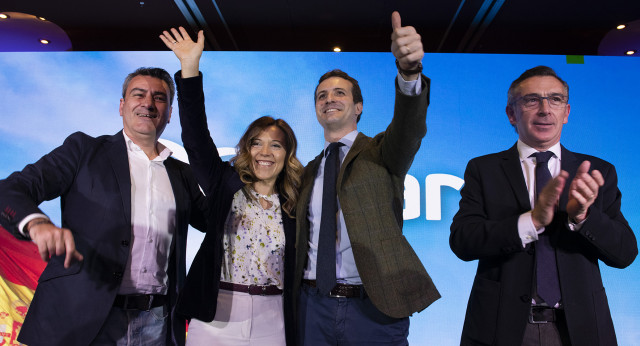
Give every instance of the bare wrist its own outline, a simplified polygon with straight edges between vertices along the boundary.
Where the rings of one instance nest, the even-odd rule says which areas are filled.
[[[198,61],[189,61],[181,60],[181,76],[182,78],[186,78],[195,77],[199,75],[199,65]]]
[[[26,225],[25,230],[25,235],[26,235],[30,237],[32,233],[31,231],[33,227],[43,224],[53,224],[49,219],[39,218],[37,219],[32,220]]]

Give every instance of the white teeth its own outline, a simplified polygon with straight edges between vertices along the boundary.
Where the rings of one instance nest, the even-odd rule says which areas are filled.
[[[267,166],[269,166],[273,164],[272,162],[262,161],[258,161],[258,165]]]

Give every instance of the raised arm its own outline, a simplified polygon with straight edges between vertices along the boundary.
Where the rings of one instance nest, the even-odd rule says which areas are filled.
[[[422,60],[424,53],[420,36],[412,26],[402,26],[399,12],[393,12],[391,18],[393,32],[391,36],[391,50],[397,61],[399,72],[402,77],[397,77],[394,113],[392,121],[385,131],[381,151],[382,157],[386,167],[395,175],[402,177],[407,173],[427,131],[426,120],[427,108],[429,104],[429,94],[430,80],[421,74]],[[408,92],[402,87],[407,84],[413,85],[412,90]]]
[[[207,196],[213,196],[220,186],[222,180],[233,171],[232,167],[222,161],[208,129],[207,118],[205,110],[205,98],[203,90],[202,76],[199,72],[199,61],[202,54],[204,43],[204,35],[199,31],[197,43],[192,40],[184,28],[180,27],[179,31],[172,28],[171,33],[164,31],[160,38],[175,54],[181,62],[182,71],[174,75],[177,89],[180,120],[182,130],[181,137],[197,182]]]

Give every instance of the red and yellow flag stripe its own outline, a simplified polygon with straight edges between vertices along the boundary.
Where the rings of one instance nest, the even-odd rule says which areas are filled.
[[[16,339],[33,296],[39,277],[47,264],[40,257],[35,244],[29,241],[22,241],[15,238],[6,230],[0,227],[0,339],[0,345],[19,345]]]

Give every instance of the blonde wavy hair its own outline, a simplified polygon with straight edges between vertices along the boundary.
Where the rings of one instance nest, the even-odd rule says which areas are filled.
[[[290,218],[295,218],[295,208],[299,194],[303,166],[296,157],[297,145],[297,140],[293,131],[286,121],[279,119],[275,119],[269,116],[264,116],[257,119],[250,124],[238,143],[236,147],[236,155],[230,161],[238,173],[242,182],[247,184],[244,189],[247,194],[246,188],[251,188],[251,185],[259,180],[256,176],[253,170],[251,151],[251,146],[253,139],[257,137],[260,133],[271,126],[275,126],[283,132],[285,139],[284,147],[286,151],[285,162],[283,169],[278,175],[275,186],[275,191],[281,195],[286,200],[282,208]]]

